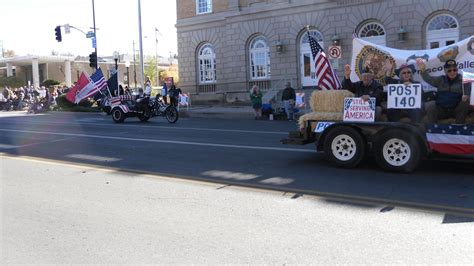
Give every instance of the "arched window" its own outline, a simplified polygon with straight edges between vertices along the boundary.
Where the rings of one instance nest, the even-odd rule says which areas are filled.
[[[265,79],[270,78],[270,50],[266,40],[264,36],[258,36],[251,41],[250,46],[249,56],[250,60],[250,75],[251,79]]]
[[[359,37],[365,40],[378,45],[386,46],[386,35],[385,31],[383,27],[380,23],[372,21],[364,24],[360,27],[358,34]]]
[[[200,83],[214,83],[216,80],[216,57],[213,46],[209,43],[203,44],[200,49],[198,54],[199,72],[199,79]]]
[[[432,49],[447,46],[453,44],[459,40],[459,25],[457,21],[453,16],[446,14],[441,14],[433,17],[428,23],[426,27],[426,41],[427,39],[426,48],[428,49]]]
[[[315,87],[316,85],[315,70],[315,66],[314,59],[311,52],[311,47],[310,49],[308,34],[305,32],[300,39],[300,76],[301,82],[303,87]],[[323,37],[319,31],[315,30],[310,30],[309,34],[317,41],[322,48],[324,48]]]

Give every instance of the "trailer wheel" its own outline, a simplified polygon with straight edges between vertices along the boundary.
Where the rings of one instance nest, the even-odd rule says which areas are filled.
[[[365,155],[365,144],[364,140],[362,136],[359,132],[352,128],[348,127],[337,127],[330,130],[324,140],[323,148],[327,158],[330,162],[339,167],[348,168],[352,168],[358,165],[363,159]]]
[[[374,152],[376,161],[379,166],[385,170],[397,172],[412,172],[417,166],[420,160],[421,153],[420,150],[420,146],[414,137],[407,132],[399,129],[394,129],[386,132],[376,139],[374,146]]]

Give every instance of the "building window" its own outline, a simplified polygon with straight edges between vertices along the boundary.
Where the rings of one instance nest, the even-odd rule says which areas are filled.
[[[459,28],[457,20],[453,16],[445,14],[441,14],[434,17],[428,22],[426,30],[426,37],[427,41],[426,46],[427,49],[433,49],[441,47],[447,46],[456,42],[459,40]]]
[[[369,42],[379,45],[386,46],[386,35],[385,31],[383,27],[380,23],[372,21],[366,23],[361,26],[358,32],[358,36],[363,39]]]
[[[200,83],[214,83],[216,80],[216,57],[213,46],[208,43],[203,45],[200,49],[198,54],[199,72],[199,79]]]
[[[250,73],[251,79],[266,79],[270,78],[270,50],[266,40],[263,36],[258,36],[251,41],[250,46]]]
[[[196,13],[198,14],[202,14],[211,13],[212,11],[212,0],[196,0]]]

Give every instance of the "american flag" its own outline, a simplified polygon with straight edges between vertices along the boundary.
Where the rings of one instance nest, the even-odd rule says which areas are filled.
[[[98,68],[95,73],[93,73],[90,77],[90,78],[94,84],[94,90],[95,92],[100,91],[107,87],[107,83],[100,68]],[[94,93],[90,94],[93,95]],[[88,98],[90,96],[89,94]]]
[[[338,89],[342,87],[340,81],[332,67],[322,47],[318,43],[312,36],[308,34],[309,40],[310,45],[315,65],[315,71],[317,79],[317,85],[321,88],[329,90],[334,89]]]
[[[431,149],[438,152],[446,154],[474,154],[474,125],[463,125],[441,124],[432,124],[427,126],[427,131],[426,136]]]
[[[470,72],[463,71],[462,73],[462,77],[463,81],[464,84],[474,82],[474,73],[470,73]]]

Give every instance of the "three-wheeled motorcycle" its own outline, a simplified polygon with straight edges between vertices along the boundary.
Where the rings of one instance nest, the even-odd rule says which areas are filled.
[[[131,95],[120,95],[111,99],[111,113],[113,121],[117,123],[122,123],[127,117],[137,117],[142,122],[146,122],[151,118],[157,116],[164,116],[170,124],[178,121],[179,115],[178,111],[175,106],[165,104],[161,96],[153,97],[138,97]]]

